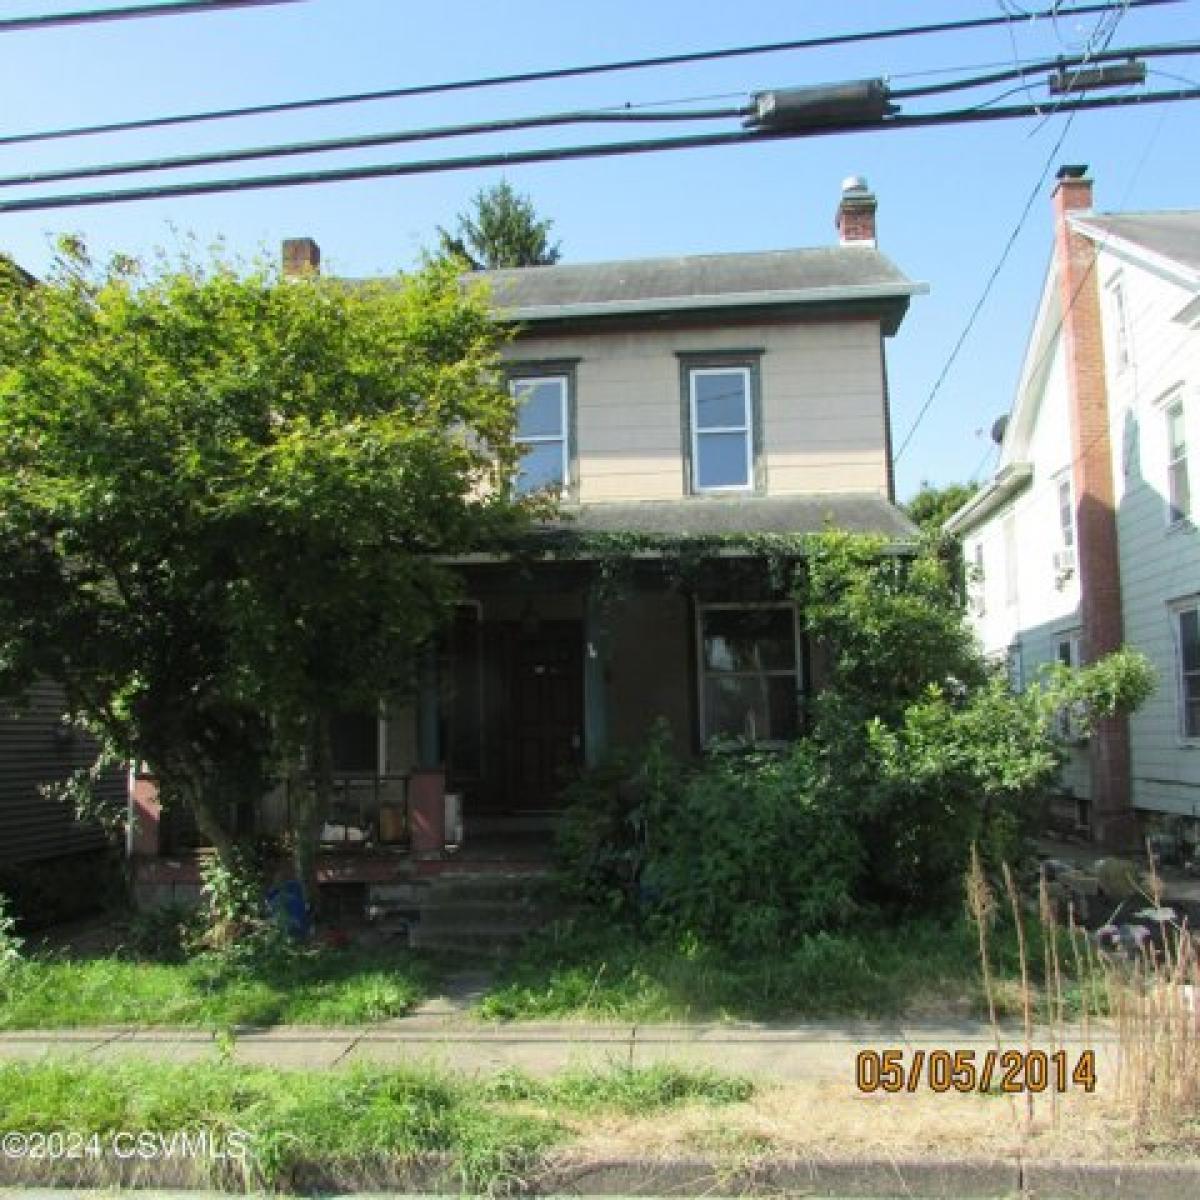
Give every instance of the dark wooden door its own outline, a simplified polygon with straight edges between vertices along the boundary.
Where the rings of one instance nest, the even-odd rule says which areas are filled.
[[[534,628],[524,628],[516,621],[485,624],[485,770],[475,810],[498,814],[559,808],[562,785],[579,769],[583,751],[582,627],[579,621],[543,621]]]
[[[577,622],[547,622],[538,627],[536,633],[518,632],[514,649],[512,691],[514,706],[514,761],[510,802],[516,810],[542,810],[559,807],[561,788],[577,769],[582,757],[583,731],[582,692],[582,636]]]

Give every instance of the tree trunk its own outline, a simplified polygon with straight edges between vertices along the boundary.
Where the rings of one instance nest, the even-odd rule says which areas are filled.
[[[320,906],[317,878],[317,857],[321,831],[331,807],[334,787],[332,749],[329,714],[321,710],[310,717],[308,732],[308,787],[300,788],[298,802],[293,807],[294,861],[297,877],[303,885],[306,899],[313,914],[318,915]]]

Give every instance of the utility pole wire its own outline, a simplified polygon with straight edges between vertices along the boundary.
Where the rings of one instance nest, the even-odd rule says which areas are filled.
[[[751,56],[992,27],[1008,22],[1009,16],[996,16],[821,36],[788,41],[639,58],[570,67],[562,67],[407,86],[381,90],[245,106],[0,136],[0,146],[139,130],[369,102],[446,93]],[[1122,0],[1109,0],[1103,3],[1082,4],[1065,12],[1059,5],[1029,13],[1025,19],[1033,22],[1058,16],[1104,13],[1122,5]],[[1126,0],[1132,9],[1180,3],[1184,0]]]
[[[37,29],[164,16],[190,15],[207,12],[250,8],[303,2],[303,0],[172,0],[167,3],[147,3],[107,9],[78,10],[60,13],[0,19],[0,33],[19,32]]]
[[[874,132],[1042,116],[1041,105],[1017,105],[998,108],[894,116],[882,121],[845,122],[787,130],[750,130],[507,152],[252,177],[202,181],[101,192],[79,193],[0,201],[0,213],[38,211],[133,201],[427,174],[479,168],[619,156],[682,149],[767,143],[795,138],[859,132]],[[1063,103],[1054,108],[1055,114],[1200,99],[1200,87],[1175,91],[1104,97]]]
[[[984,75],[901,89],[888,89],[891,99],[910,99],[985,86],[1014,79],[1026,81],[1019,90],[1025,90],[1025,85],[1041,82],[1027,77],[1067,67],[1137,58],[1184,56],[1200,53],[1200,42],[1190,41],[1148,45],[1048,59],[1033,62],[1025,61],[1018,66]]]
[[[462,124],[252,147],[49,170],[0,177],[0,188],[100,178],[234,163],[244,161],[369,148],[433,140],[579,124],[680,122],[728,120],[749,115],[751,104],[708,109],[637,111],[627,108],[570,111]],[[891,99],[980,86],[1013,78],[1018,73],[1011,69],[991,75],[902,91],[887,91]],[[1200,53],[1200,41],[1159,46],[1131,47],[1109,53],[1108,57],[1119,59],[1160,55]],[[1025,74],[1097,60],[1101,56],[1058,58],[1030,67]],[[1006,92],[987,103],[992,105],[1012,93]]]
[[[552,113],[533,116],[311,141],[62,169],[0,177],[0,188],[224,164],[249,160],[370,148],[389,145],[578,124],[601,124],[679,122],[727,120],[748,115],[748,105],[716,109],[648,112],[617,109]]]

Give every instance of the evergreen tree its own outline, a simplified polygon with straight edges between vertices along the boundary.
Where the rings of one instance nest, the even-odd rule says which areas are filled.
[[[553,222],[548,219],[539,219],[531,199],[518,193],[504,180],[490,188],[481,189],[472,200],[470,211],[458,215],[456,231],[452,233],[439,226],[439,249],[442,254],[467,260],[473,270],[483,270],[555,264],[560,258],[559,242],[550,243],[549,237]]]

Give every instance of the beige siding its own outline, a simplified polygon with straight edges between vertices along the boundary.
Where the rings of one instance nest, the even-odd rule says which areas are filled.
[[[508,351],[517,362],[576,358],[576,416],[579,499],[585,502],[674,499],[685,494],[683,430],[679,354],[761,349],[761,397],[762,449],[767,491],[773,494],[850,491],[887,491],[879,324],[874,320],[820,323],[755,325],[719,330],[674,330],[523,337]]]

